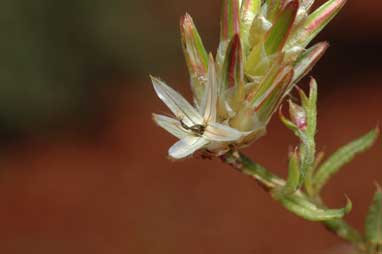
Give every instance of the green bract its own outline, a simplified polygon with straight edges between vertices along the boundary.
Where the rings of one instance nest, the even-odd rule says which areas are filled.
[[[201,148],[220,155],[229,150],[229,147],[239,147],[244,146],[264,135],[269,120],[284,98],[301,78],[309,72],[328,47],[328,43],[322,42],[306,49],[306,47],[311,41],[338,12],[345,5],[345,0],[329,0],[310,15],[310,9],[314,1],[310,0],[223,0],[220,25],[220,40],[217,52],[212,62],[208,60],[208,53],[190,15],[186,14],[180,21],[182,45],[189,72],[195,108],[199,108],[210,83],[217,83],[216,104],[211,106],[216,108],[216,122],[241,132],[241,137],[235,140],[214,143]],[[214,81],[209,80],[208,71],[211,67],[212,63],[216,72]],[[194,127],[182,125],[187,130]]]

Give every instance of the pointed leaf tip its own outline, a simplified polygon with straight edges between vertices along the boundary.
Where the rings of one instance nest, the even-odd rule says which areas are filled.
[[[306,75],[312,70],[314,66],[321,58],[329,47],[329,43],[325,42],[320,42],[322,43],[318,43],[305,51],[296,61],[294,64],[295,66],[295,75],[293,79],[295,84],[296,83],[297,83]]]
[[[208,59],[208,55],[200,36],[190,15],[187,13],[181,18],[180,25],[182,46],[191,81],[191,86],[194,94],[198,103],[200,102],[203,92],[204,87],[207,77]]]
[[[230,87],[237,87],[242,82],[244,78],[243,65],[243,55],[240,37],[238,34],[235,34],[228,46],[227,49],[222,73],[223,77],[222,76],[223,87],[227,88]]]
[[[290,33],[292,29],[297,13],[299,6],[299,0],[290,0],[285,7],[281,12],[274,24],[268,33],[265,43],[265,49],[268,55],[271,55],[282,49],[287,40]]]
[[[282,122],[287,128],[291,130],[295,133],[297,133],[298,129],[296,125],[285,116],[283,112],[283,105],[280,105],[278,112],[279,116],[279,117]]]
[[[322,31],[325,26],[336,16],[346,3],[346,0],[329,0],[307,17],[304,23],[304,32],[300,34],[300,38],[298,40],[301,44],[304,47],[310,43],[317,35],[318,33]]]
[[[246,51],[249,47],[249,40],[251,27],[256,16],[260,12],[261,8],[261,0],[243,0],[241,5],[240,12],[240,36],[243,41],[243,46]]]
[[[294,194],[294,195],[282,197],[283,198],[278,199],[282,204],[286,208],[290,211],[298,216],[311,221],[326,221],[335,219],[339,219],[346,215],[346,214],[350,212],[352,205],[351,200],[347,199],[346,207],[338,209],[324,209],[316,205],[307,199],[298,195]]]

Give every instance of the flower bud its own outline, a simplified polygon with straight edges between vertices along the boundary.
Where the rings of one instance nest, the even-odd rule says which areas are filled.
[[[304,109],[300,106],[294,103],[290,100],[289,101],[289,111],[290,117],[292,121],[297,127],[299,129],[303,131],[306,130],[307,126],[307,122],[306,113]]]

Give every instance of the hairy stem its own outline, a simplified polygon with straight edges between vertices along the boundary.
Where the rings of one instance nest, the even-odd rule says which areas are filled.
[[[274,189],[278,188],[282,188],[286,183],[286,181],[272,173],[260,165],[254,162],[250,159],[244,155],[236,151],[225,154],[225,155],[221,157],[223,161],[242,173],[254,178],[267,192],[271,193]],[[360,233],[350,225],[342,219],[337,219],[335,220],[323,221],[322,224],[331,232],[332,232],[342,239],[352,243],[361,250],[364,250],[363,239]],[[300,190],[295,193],[304,197],[308,197],[308,195]],[[324,206],[320,201],[316,201],[318,206]]]

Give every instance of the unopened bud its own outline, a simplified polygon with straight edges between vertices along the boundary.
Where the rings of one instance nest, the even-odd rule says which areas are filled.
[[[290,117],[292,121],[297,127],[299,129],[303,131],[306,130],[307,124],[306,113],[304,109],[300,106],[294,103],[290,100],[289,101],[289,111]]]

